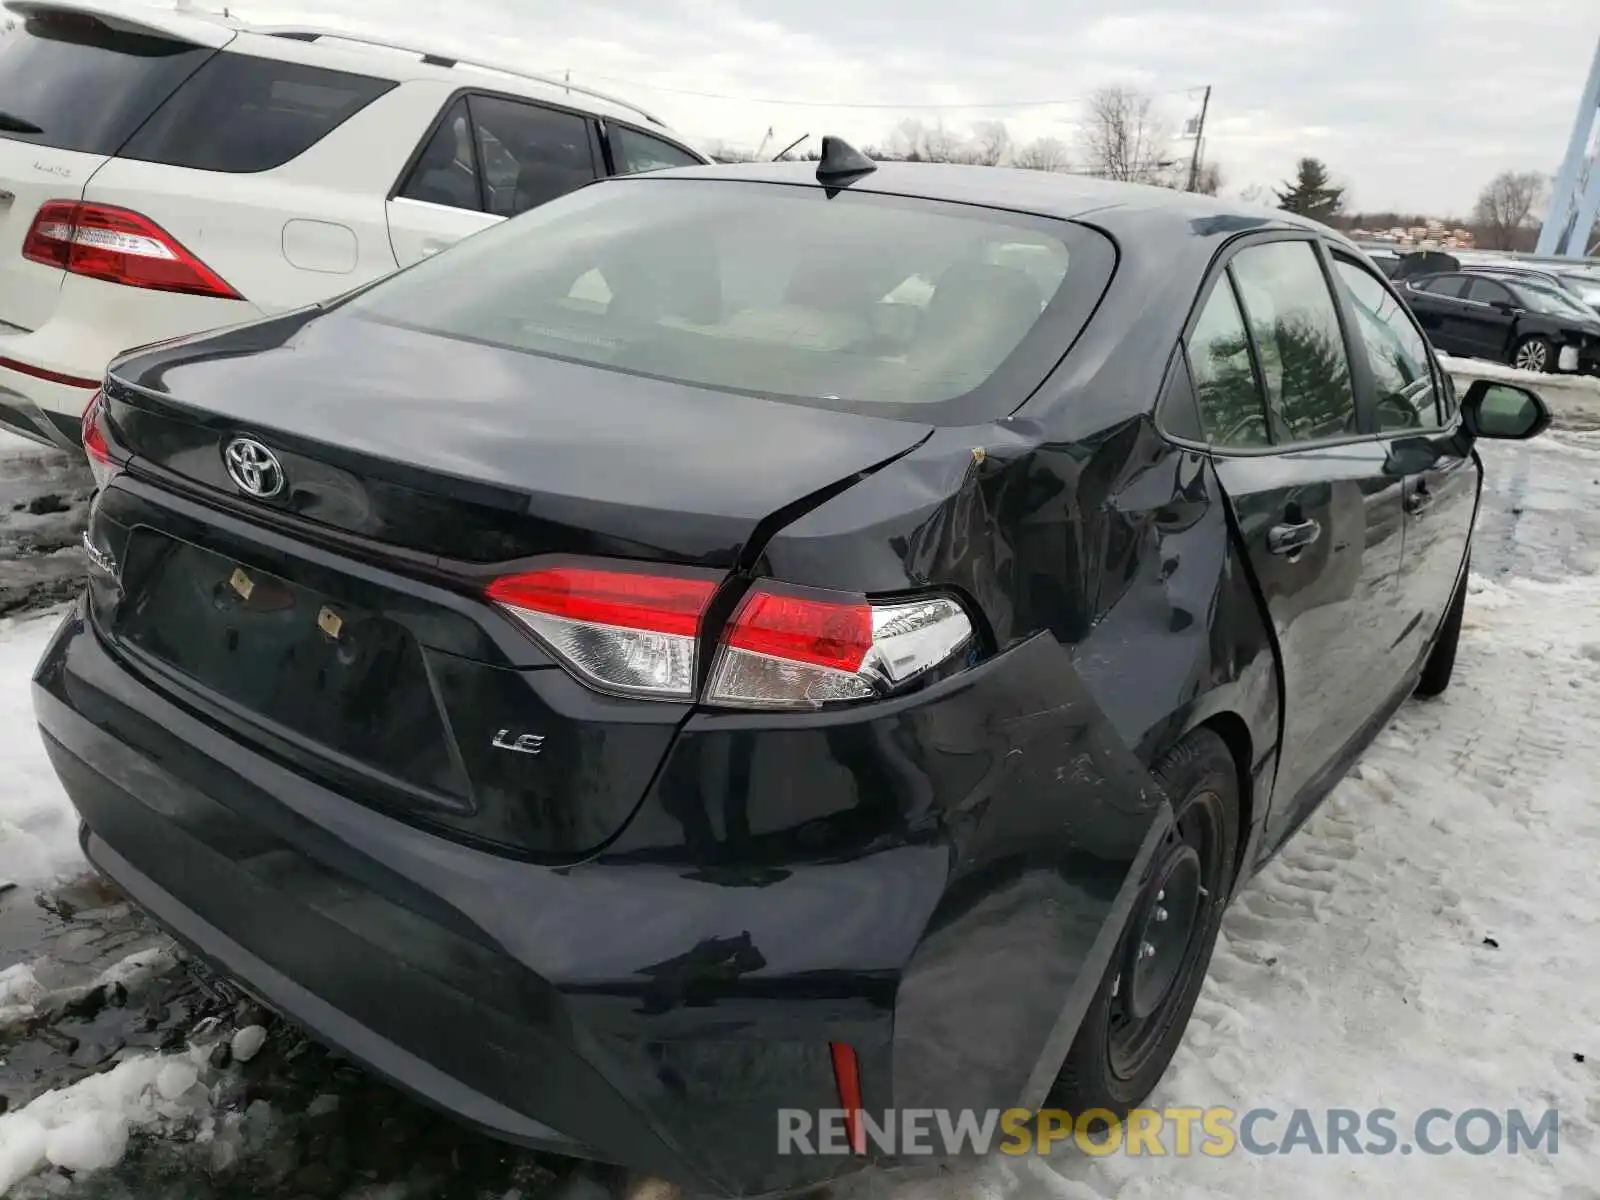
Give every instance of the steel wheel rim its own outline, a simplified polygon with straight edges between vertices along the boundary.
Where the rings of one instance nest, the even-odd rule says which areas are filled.
[[[1179,1011],[1206,946],[1216,907],[1222,902],[1225,874],[1222,841],[1223,819],[1222,799],[1208,788],[1194,794],[1184,804],[1160,850],[1148,884],[1136,903],[1127,938],[1118,952],[1119,972],[1111,999],[1107,1043],[1111,1074],[1125,1080],[1133,1078],[1148,1064]],[[1139,997],[1136,1013],[1132,981],[1140,963],[1142,934],[1152,919],[1164,882],[1187,861],[1198,871],[1199,899],[1179,963],[1158,1000],[1152,1004],[1147,997]]]

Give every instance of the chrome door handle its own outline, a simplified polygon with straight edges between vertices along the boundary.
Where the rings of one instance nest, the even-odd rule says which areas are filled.
[[[1317,541],[1321,532],[1321,524],[1312,518],[1296,523],[1281,523],[1270,528],[1267,535],[1268,550],[1275,555],[1294,556]]]

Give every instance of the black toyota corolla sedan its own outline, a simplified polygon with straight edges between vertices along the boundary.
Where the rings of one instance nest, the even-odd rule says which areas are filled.
[[[92,862],[212,968],[377,1073],[499,1137],[735,1194],[798,1186],[872,1157],[864,1119],[907,1108],[1129,1108],[1152,1090],[1184,1033],[1228,898],[1306,817],[1406,696],[1443,690],[1455,657],[1481,473],[1475,439],[1533,437],[1550,417],[1530,392],[1480,382],[1459,398],[1387,282],[1354,247],[1320,225],[1165,191],[988,167],[871,164],[831,141],[822,163],[712,167],[606,180],[327,305],[123,356],[84,419],[84,442],[101,483],[87,533],[90,585],[36,669],[36,713]],[[781,1110],[844,1111],[855,1155],[780,1154]]]

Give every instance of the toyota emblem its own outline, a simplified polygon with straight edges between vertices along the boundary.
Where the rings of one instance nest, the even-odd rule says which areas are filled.
[[[272,451],[259,441],[246,437],[239,437],[229,441],[224,450],[224,459],[229,476],[242,492],[259,499],[271,498],[281,493],[285,485],[285,475],[280,463]]]

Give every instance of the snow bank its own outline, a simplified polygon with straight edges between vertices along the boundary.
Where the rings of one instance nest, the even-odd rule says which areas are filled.
[[[1440,363],[1451,375],[1460,393],[1477,378],[1517,384],[1537,392],[1551,409],[1558,427],[1583,430],[1600,429],[1600,377],[1543,373],[1520,370],[1501,364],[1483,360],[1458,358],[1435,351]]]
[[[42,749],[32,707],[29,680],[45,646],[61,619],[60,609],[29,618],[0,621],[0,883],[36,884],[86,869],[77,839],[77,820]]]

